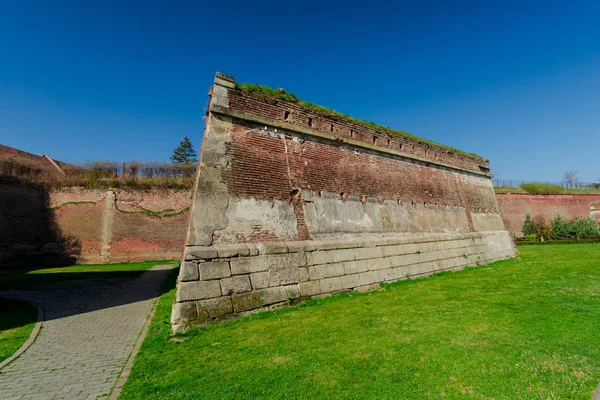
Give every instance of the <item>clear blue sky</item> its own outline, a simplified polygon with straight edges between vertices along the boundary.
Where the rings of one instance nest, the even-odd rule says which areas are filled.
[[[399,4],[373,1],[235,2],[26,1],[0,0],[0,143],[70,162],[97,160],[165,160],[185,134],[200,146],[208,91],[217,70],[235,76],[238,81],[282,87],[304,99],[364,119],[485,156],[501,179],[560,180],[565,169],[579,169],[582,180],[600,179],[600,1],[479,1],[465,2],[428,1]]]

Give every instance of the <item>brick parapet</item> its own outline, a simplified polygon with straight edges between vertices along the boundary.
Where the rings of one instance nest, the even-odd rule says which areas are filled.
[[[382,151],[392,151],[433,163],[457,168],[479,174],[490,176],[489,169],[489,161],[474,155],[470,155],[430,142],[422,141],[418,138],[405,135],[396,134],[385,128],[348,119],[322,115],[308,111],[298,104],[290,101],[272,100],[270,102],[239,90],[229,88],[227,92],[229,106],[224,108],[216,107],[211,111],[229,113],[233,111],[243,112],[240,116],[244,119],[265,122],[284,122],[290,125],[279,125],[291,129],[305,128],[303,132],[319,132],[334,140],[350,141],[356,144],[365,144],[370,148]]]

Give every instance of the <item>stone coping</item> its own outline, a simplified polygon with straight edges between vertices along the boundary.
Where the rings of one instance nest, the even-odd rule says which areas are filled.
[[[211,246],[186,246],[184,253],[184,261],[191,261],[200,259],[207,260],[215,259],[264,255],[330,250],[369,247],[448,241],[473,238],[481,238],[481,232],[455,232],[451,233],[432,233],[410,234],[398,236],[389,236],[369,238],[335,239],[296,241],[281,241],[252,243],[218,244]]]

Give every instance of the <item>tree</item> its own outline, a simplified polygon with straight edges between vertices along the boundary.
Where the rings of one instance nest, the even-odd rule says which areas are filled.
[[[572,188],[576,187],[580,184],[580,180],[578,176],[577,177],[578,171],[576,170],[569,170],[564,173],[563,180],[566,185],[568,188]]]
[[[536,228],[535,227],[532,221],[530,214],[526,214],[526,216],[523,224],[522,231],[523,235],[533,235],[537,234]]]
[[[183,141],[181,141],[178,147],[174,149],[173,154],[170,158],[173,163],[177,166],[178,172],[187,177],[193,166],[198,162],[196,152],[193,145],[188,137],[186,136]]]

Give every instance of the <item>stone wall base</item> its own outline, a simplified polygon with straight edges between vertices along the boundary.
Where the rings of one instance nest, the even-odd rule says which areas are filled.
[[[257,311],[270,309],[314,297],[352,290],[368,290],[378,287],[380,283],[427,275],[440,271],[461,269],[467,266],[483,265],[498,260],[516,256],[517,252],[508,231],[490,231],[489,232],[409,234],[369,238],[338,240],[272,242],[235,244],[210,247],[190,246],[186,247],[180,271],[176,302],[173,306],[172,321],[174,332],[182,332],[193,326],[204,325],[216,319],[227,319]]]

